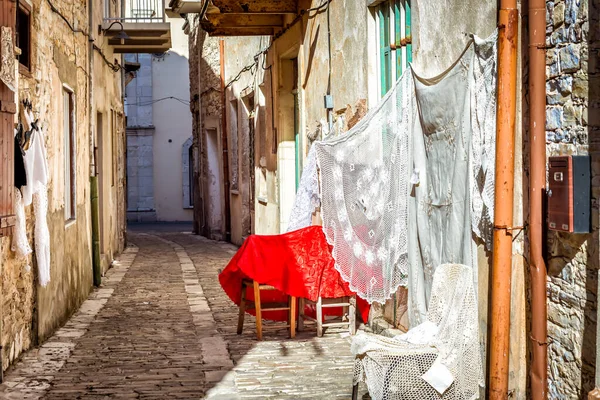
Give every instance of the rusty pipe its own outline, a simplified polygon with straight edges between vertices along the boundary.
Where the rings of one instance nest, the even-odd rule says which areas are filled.
[[[225,48],[224,39],[219,39],[220,63],[220,75],[222,108],[221,112],[222,120],[222,127],[221,132],[222,146],[223,168],[224,203],[225,225],[225,235],[226,241],[231,241],[231,225],[230,202],[230,193],[228,144],[226,109],[226,96],[225,73]]]
[[[495,209],[494,222],[492,268],[490,334],[489,392],[487,398],[498,400],[508,398],[508,388],[511,288],[512,258],[512,238],[514,183],[514,152],[516,113],[517,53],[518,39],[518,13],[516,0],[502,0],[499,13],[498,66],[497,114],[496,143]]]
[[[529,0],[529,69],[528,78],[530,106],[529,135],[529,152],[530,156],[529,177],[529,263],[531,286],[531,332],[530,336],[531,344],[531,395],[534,400],[546,399],[547,395],[547,317],[546,294],[546,268],[543,252],[543,197],[545,192],[546,178],[545,110],[546,105],[545,50],[546,15],[545,0]]]

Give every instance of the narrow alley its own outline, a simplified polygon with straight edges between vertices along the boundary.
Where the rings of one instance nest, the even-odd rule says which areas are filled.
[[[350,338],[342,331],[329,333],[318,339],[312,330],[300,332],[295,340],[288,340],[286,330],[266,334],[265,339],[259,343],[256,339],[253,316],[247,317],[242,336],[236,334],[238,308],[226,297],[217,280],[218,270],[223,268],[235,252],[235,247],[226,243],[211,241],[200,236],[170,231],[169,225],[154,230],[137,229],[130,233],[131,243],[109,271],[101,288],[96,289],[69,322],[39,348],[29,352],[6,373],[4,382],[0,387],[0,399],[83,399],[126,398],[155,399],[203,398],[214,399],[274,398],[281,399],[350,399],[354,356],[350,352]]]

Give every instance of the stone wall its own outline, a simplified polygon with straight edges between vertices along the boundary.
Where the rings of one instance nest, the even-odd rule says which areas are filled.
[[[32,101],[35,117],[39,119],[43,130],[49,169],[48,198],[48,225],[50,233],[51,281],[46,287],[39,287],[35,252],[25,260],[17,260],[11,250],[11,237],[0,238],[0,260],[2,278],[1,317],[2,368],[6,369],[22,352],[44,340],[74,312],[91,291],[92,281],[90,186],[92,135],[90,135],[88,38],[80,32],[73,32],[62,17],[67,19],[72,26],[87,32],[88,16],[85,3],[78,0],[53,1],[56,11],[51,10],[48,0],[21,1],[31,5],[31,71],[19,73],[17,101],[27,98]],[[63,84],[73,91],[74,100],[75,138],[75,220],[65,221],[63,109]],[[107,113],[112,109],[117,121],[122,121],[122,103],[120,99],[120,74],[115,73],[101,60],[95,67],[96,84],[98,88],[97,109]],[[124,129],[116,129],[115,143],[107,156],[114,160],[115,184],[107,194],[112,204],[123,204],[124,173]],[[107,230],[104,251],[109,257],[122,249],[124,241],[124,211],[115,205],[106,209]],[[30,244],[34,243],[34,216],[31,207],[26,207],[27,233]],[[96,3],[94,27],[100,25],[103,12],[103,5]],[[103,38],[97,37],[96,42],[110,60],[116,58],[103,44]]]
[[[193,166],[195,186],[194,231],[212,239],[222,239],[226,238],[222,162],[223,158],[221,129],[222,125],[222,111],[220,65],[219,38],[209,37],[199,26],[199,20],[197,15],[188,15],[188,26],[186,30],[189,36],[190,84],[190,93],[192,116],[192,129],[194,158],[195,162]]]
[[[589,154],[592,159],[592,176],[593,232],[589,234],[567,234],[549,231],[548,248],[548,276],[549,398],[569,398],[582,397],[594,387],[596,344],[596,329],[598,249],[598,202],[600,195],[600,122],[598,118],[600,104],[598,79],[600,75],[599,48],[599,19],[600,5],[597,1],[579,0],[547,1],[547,63],[546,74],[547,82],[546,135],[548,156],[572,154]]]

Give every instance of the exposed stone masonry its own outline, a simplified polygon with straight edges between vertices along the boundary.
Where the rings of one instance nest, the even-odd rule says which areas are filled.
[[[598,247],[598,199],[600,195],[600,163],[599,156],[600,132],[598,114],[600,106],[598,80],[600,64],[598,60],[599,18],[599,3],[593,0],[547,1],[547,27],[546,31],[547,61],[546,74],[547,82],[546,135],[548,156],[572,154],[588,154],[592,155],[593,234],[560,234],[550,231],[548,246],[548,285],[549,399],[583,398],[594,386],[596,343],[595,338],[596,330]]]

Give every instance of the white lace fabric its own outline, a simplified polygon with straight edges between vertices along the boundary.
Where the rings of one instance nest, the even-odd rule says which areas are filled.
[[[333,246],[333,258],[342,277],[359,296],[371,303],[375,301],[382,303],[393,295],[400,285],[406,285],[408,275],[407,252],[407,218],[409,138],[414,88],[411,74],[404,74],[376,108],[370,112],[354,127],[342,136],[314,144],[321,174],[320,178],[323,230],[329,243]]]
[[[478,329],[478,305],[472,279],[471,267],[458,264],[444,264],[437,268],[433,279],[432,294],[424,328],[431,331],[430,340],[425,343],[416,343],[405,340],[392,339],[362,332],[354,337],[351,348],[356,357],[354,373],[354,383],[366,381],[371,397],[375,400],[417,400],[428,399],[469,400],[478,398],[484,380]],[[426,381],[428,371],[433,367],[436,360],[448,369],[453,379],[451,384],[441,393]]]
[[[497,56],[497,44],[498,34],[496,30],[492,35],[485,39],[474,36],[473,83],[471,91],[471,99],[473,106],[471,122],[472,135],[471,156],[471,218],[472,230],[475,235],[484,241],[488,250],[492,250],[493,225],[494,213],[496,130]]]
[[[304,164],[300,182],[296,195],[294,203],[288,224],[287,232],[298,230],[312,225],[312,215],[316,208],[320,206],[320,201],[318,181],[318,173],[317,169],[315,148],[313,145],[310,149]]]
[[[453,262],[476,265],[476,247],[471,239],[471,232],[484,241],[489,250],[491,246],[494,205],[497,31],[485,40],[475,36],[458,61],[443,76],[432,79],[414,79],[412,69],[407,69],[387,95],[358,124],[343,135],[314,143],[308,155],[287,231],[311,226],[312,214],[320,199],[323,228],[328,241],[332,245],[336,268],[357,294],[369,302],[385,303],[402,285],[409,288],[409,318],[412,327],[421,323],[426,312],[434,269],[442,263]],[[446,78],[453,71],[460,76],[449,84]],[[419,100],[415,87],[421,92]]]
[[[45,287],[50,281],[50,237],[47,218],[48,202],[48,191],[47,187],[48,179],[48,172],[47,157],[42,130],[36,130],[32,136],[31,145],[25,153],[24,160],[27,179],[27,185],[16,191],[15,202],[16,224],[12,247],[16,254],[17,258],[26,258],[32,251],[27,238],[24,206],[33,203],[33,207],[35,222],[34,228],[35,246],[35,252],[40,286]]]
[[[28,256],[33,252],[27,237],[26,224],[26,219],[22,195],[20,189],[14,190],[15,201],[14,205],[16,222],[15,223],[14,231],[11,249],[15,254],[16,258],[20,260],[26,260],[26,270],[29,271],[30,265],[29,267]]]

